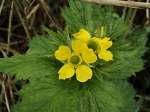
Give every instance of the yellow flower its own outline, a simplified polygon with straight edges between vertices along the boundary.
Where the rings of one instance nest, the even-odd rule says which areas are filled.
[[[112,41],[109,40],[111,39],[107,37],[101,38],[99,38],[95,37],[91,38],[90,33],[84,29],[79,29],[81,30],[77,33],[73,34],[73,35],[77,40],[75,41],[81,41],[76,43],[80,44],[77,46],[79,47],[80,45],[80,51],[84,52],[83,51],[82,47],[83,48],[85,48],[85,45],[88,49],[92,49],[95,53],[96,56],[97,54],[99,58],[104,60],[106,61],[113,60],[113,55],[110,51],[106,50],[112,46]],[[101,27],[101,33],[100,37],[102,37],[104,33],[104,27]]]
[[[59,79],[63,79],[64,80],[68,78],[71,78],[76,72],[76,79],[80,82],[86,82],[87,80],[92,78],[92,74],[93,74],[91,69],[87,64],[93,63],[96,62],[97,58],[94,53],[93,50],[89,49],[87,49],[84,47],[81,49],[85,48],[84,51],[85,52],[81,52],[81,50],[79,46],[78,47],[78,43],[76,44],[77,41],[73,41],[72,44],[72,48],[73,52],[71,52],[71,49],[67,46],[60,46],[58,50],[55,51],[55,55],[56,59],[60,60],[61,61],[67,61],[67,63],[63,65],[59,71],[58,70],[59,78]]]

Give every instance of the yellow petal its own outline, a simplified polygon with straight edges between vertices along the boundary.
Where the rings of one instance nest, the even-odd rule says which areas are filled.
[[[92,63],[96,62],[97,58],[97,57],[92,49],[84,49],[81,54],[82,54],[83,61],[86,63]]]
[[[73,34],[74,37],[85,42],[87,42],[90,38],[90,33],[84,29],[79,29],[81,30],[77,33]]]
[[[106,61],[113,60],[113,55],[110,51],[104,50],[100,50],[99,54],[98,55],[100,59],[104,59]]]
[[[68,64],[65,64],[65,66],[64,64],[58,72],[59,76],[59,79],[64,79],[65,81],[66,78],[70,78],[74,75],[75,71],[73,67]]]
[[[108,41],[111,39],[106,37],[104,38],[99,40],[99,46],[101,49],[105,49],[105,50],[112,46],[112,41]]]
[[[89,67],[85,65],[80,65],[82,66],[78,66],[76,70],[76,77],[79,82],[86,82],[87,80],[92,78],[92,71]]]
[[[71,51],[69,47],[67,46],[60,46],[58,50],[55,51],[55,55],[56,59],[61,60],[67,60],[71,55]]]
[[[85,43],[85,42],[79,40],[75,40],[73,41],[72,42],[72,50],[73,48],[74,52],[79,53],[81,53],[83,49],[87,48],[86,44]]]
[[[99,43],[100,42],[102,42],[100,40],[102,39],[95,37],[93,37],[92,40]]]

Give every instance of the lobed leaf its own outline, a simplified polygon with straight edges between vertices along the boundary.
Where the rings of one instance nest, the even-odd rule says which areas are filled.
[[[0,71],[3,72],[7,73],[8,74],[17,74],[16,76],[16,80],[32,78],[44,76],[51,75],[55,74],[58,70],[58,68],[60,68],[61,63],[53,58],[48,58],[43,56],[37,55],[33,55],[34,54],[30,55],[16,55],[10,58],[0,58]]]
[[[136,92],[133,87],[133,86],[128,83],[127,80],[125,80],[119,79],[121,80],[116,80],[112,81],[118,86],[118,88],[122,94],[124,98],[126,104],[125,105],[123,108],[120,108],[120,112],[138,112],[139,110],[140,105],[142,104],[142,100],[144,100],[142,98],[137,101],[136,102],[135,96]]]
[[[141,58],[148,49],[145,45],[147,40],[146,35],[147,34],[145,30],[141,30],[139,31],[135,30],[128,38],[121,38],[116,41],[114,41],[112,46],[110,50],[113,53],[114,57],[113,61],[102,63],[104,64],[99,63],[93,70],[95,71],[95,75],[101,78],[101,77],[105,76],[103,77],[107,76],[107,78],[122,78],[129,77],[137,72],[142,71],[140,70],[144,69],[144,65],[145,61]]]
[[[84,84],[83,84],[76,82],[77,81],[73,79],[66,81],[59,81],[56,75],[53,76],[45,77],[31,80],[30,83],[23,87],[23,89],[19,92],[17,93],[22,96],[23,96],[23,101],[19,103],[13,107],[12,112],[63,112],[71,112],[69,111],[76,112],[119,112],[119,107],[120,109],[123,105],[123,100],[121,95],[114,84],[106,81],[104,82],[100,82],[97,80],[92,80]]]
[[[69,28],[71,34],[78,32],[81,28],[85,28],[86,30],[90,32],[91,36],[95,35],[95,31],[100,31],[101,26],[105,26],[106,34],[106,36],[109,36],[112,40],[125,33],[125,31],[129,28],[124,20],[124,16],[121,17],[121,18],[118,16],[113,16],[117,14],[114,12],[112,7],[110,5],[109,7],[105,6],[102,7],[102,6],[95,4],[86,3],[78,1],[70,0],[69,2],[69,6],[71,7],[66,7],[62,9],[62,14]]]

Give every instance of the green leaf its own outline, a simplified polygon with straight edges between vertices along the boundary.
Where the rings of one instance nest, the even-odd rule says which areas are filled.
[[[59,32],[58,33],[54,32],[46,27],[44,26],[41,27],[46,31],[47,31],[48,35],[49,39],[50,37],[51,42],[50,43],[57,48],[59,47],[57,46],[64,45],[68,45],[70,41],[69,42],[70,38],[67,33],[66,35],[65,35]],[[56,49],[55,48],[55,50],[56,50]]]
[[[44,36],[40,35],[36,35],[32,40],[30,40],[28,45],[31,49],[31,53],[33,49],[35,52],[36,50],[37,55],[39,53],[46,53],[52,51],[53,47],[53,45],[51,43],[51,39],[49,37],[47,38]]]
[[[118,107],[122,107],[124,103],[124,101],[123,101],[121,93],[119,93],[114,84],[110,82],[104,81],[101,83],[97,80],[93,78],[94,79],[88,82],[90,83],[87,83],[83,84],[83,88],[86,88],[82,90],[82,96],[79,98],[81,98],[80,103],[81,101],[80,105],[81,105],[83,109],[81,109],[82,111],[80,112],[119,112],[119,111]],[[86,106],[85,104],[86,102]]]
[[[115,56],[116,57],[120,59],[122,59],[129,58],[127,59],[134,58],[141,58],[143,55],[148,49],[145,45],[146,45],[147,40],[146,36],[148,32],[144,29],[142,30],[136,30],[131,33],[128,38],[123,37],[116,41],[114,41],[113,46],[112,45],[111,50]]]
[[[78,29],[84,28],[89,31],[91,32],[89,33],[94,33],[97,28],[101,28],[99,27],[103,24],[102,23],[101,21],[105,20],[103,16],[105,14],[102,14],[102,10],[101,6],[94,4],[86,3],[79,1],[70,0],[69,2],[70,8],[67,7],[62,9],[62,14],[68,26],[70,31],[72,34],[77,32],[80,30]],[[108,11],[111,12],[111,10]],[[105,11],[104,9],[103,12]]]
[[[120,60],[112,62],[111,62],[107,64],[101,66],[97,66],[94,70],[96,75],[97,76],[101,78],[101,77],[114,79],[119,78],[124,78],[132,76],[130,75],[135,75],[135,72],[139,72],[139,71],[144,69],[144,61],[141,59],[132,58],[128,59]]]
[[[85,28],[86,30],[90,32],[90,33],[92,37],[95,33],[95,31],[99,31],[101,27],[101,26],[105,26],[106,34],[106,36],[109,36],[112,40],[121,35],[125,33],[125,31],[129,28],[124,20],[124,16],[120,17],[115,15],[118,15],[114,12],[113,7],[109,6],[103,6],[103,7],[99,5],[94,4],[86,3],[80,1],[70,0],[69,2],[70,8],[66,7],[62,9],[62,14],[69,28],[71,34],[78,32],[81,28]]]
[[[17,74],[16,76],[16,80],[23,79],[33,78],[38,77],[50,75],[56,74],[56,73],[60,67],[61,63],[53,58],[48,58],[43,56],[37,55],[33,55],[34,54],[30,55],[16,55],[10,58],[0,58],[0,71],[3,72],[7,73],[8,74]]]
[[[72,112],[119,112],[119,107],[120,109],[123,105],[123,100],[121,95],[114,84],[106,81],[107,82],[100,82],[94,78],[90,81],[82,84],[73,79],[66,81],[62,81],[58,80],[58,76],[57,75],[53,75],[53,76],[39,78],[37,79],[31,79],[30,83],[23,87],[23,88],[20,92],[16,93],[24,97],[23,98],[22,101],[13,107],[12,112]]]
[[[136,92],[133,87],[133,86],[128,83],[127,80],[124,80],[120,79],[122,80],[117,80],[113,81],[118,87],[118,88],[124,97],[124,99],[126,103],[125,102],[126,105],[122,108],[120,108],[120,112],[138,112],[139,108],[142,103],[141,100],[142,102],[142,98],[137,101],[134,99],[135,97]]]
[[[60,45],[70,45],[69,41],[70,42],[69,32],[68,34],[67,29],[66,27],[66,32],[65,30],[64,34],[58,33],[60,32],[56,33],[44,26],[41,27],[46,31],[47,31],[48,35],[45,36],[41,35],[37,35],[31,40],[30,40],[28,45],[31,49],[31,54],[32,52],[35,53],[45,53],[54,54],[55,50],[57,50]]]
[[[70,45],[70,41],[69,32],[68,33],[67,29],[68,31],[67,26],[64,32],[64,34],[58,33],[56,33],[47,28],[48,27],[42,26],[43,29],[47,31],[48,35],[49,36],[45,35],[47,36],[40,35],[36,35],[31,41],[30,39],[28,46],[31,48],[29,53],[31,54],[31,53],[35,54],[44,53],[42,54],[48,57],[54,56],[55,51],[57,50],[60,45],[72,46]]]
[[[144,30],[136,30],[127,38],[121,38],[113,42],[113,44],[110,50],[112,53],[114,57],[114,58],[112,61],[103,63],[101,64],[100,62],[93,70],[95,71],[95,75],[100,78],[103,77],[107,76],[107,78],[113,78],[111,79],[118,78],[123,78],[130,77],[130,76],[135,74],[135,72],[138,72],[144,69],[144,65],[145,61],[141,58],[148,49],[145,45],[147,40],[146,36],[147,32]]]
[[[107,32],[108,31],[106,36],[110,37],[112,40],[117,38],[118,39],[117,37],[121,36],[123,33],[124,35],[127,30],[128,28],[129,30],[129,26],[128,26],[126,21],[124,19],[124,15],[120,18],[118,18],[112,21],[114,22],[110,23],[109,24],[109,28],[107,28]]]

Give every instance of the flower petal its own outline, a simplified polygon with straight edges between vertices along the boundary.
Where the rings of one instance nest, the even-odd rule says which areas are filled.
[[[80,40],[75,40],[73,41],[72,42],[72,50],[73,48],[74,52],[79,53],[81,53],[83,49],[87,48],[86,44],[84,44],[86,43]]]
[[[113,60],[113,55],[110,51],[104,50],[100,50],[99,54],[98,55],[100,59],[104,59],[106,61]]]
[[[78,66],[76,70],[76,77],[79,82],[86,82],[87,80],[92,78],[92,71],[89,67],[85,65],[80,65],[82,66]]]
[[[112,46],[112,41],[108,41],[111,39],[106,37],[104,38],[99,40],[98,43],[99,41],[99,46],[101,49],[105,49],[105,50]]]
[[[92,63],[96,62],[97,58],[97,57],[93,50],[91,49],[84,49],[81,54],[82,54],[83,61],[86,63]]]
[[[81,30],[77,33],[73,34],[74,37],[85,42],[87,42],[90,38],[91,37],[89,32],[84,29],[79,29]]]
[[[67,46],[60,46],[58,50],[55,51],[55,55],[56,59],[61,60],[67,60],[71,55],[71,51],[69,47]]]
[[[68,64],[65,64],[65,66],[64,64],[58,72],[59,76],[59,79],[64,79],[65,81],[66,78],[70,78],[74,75],[75,71],[73,67]]]

